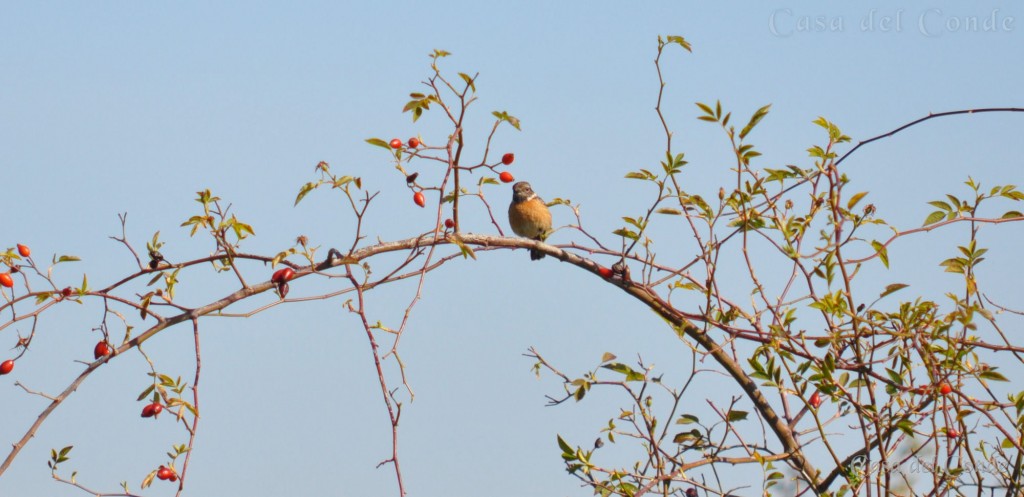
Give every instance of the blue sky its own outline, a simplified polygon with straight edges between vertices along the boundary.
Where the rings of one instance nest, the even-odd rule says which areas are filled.
[[[128,236],[138,248],[159,230],[171,261],[207,255],[212,245],[177,226],[196,212],[195,192],[209,187],[257,230],[246,250],[274,254],[304,233],[317,245],[347,247],[353,225],[339,197],[318,192],[293,209],[295,194],[321,160],[381,191],[370,219],[382,239],[403,237],[431,228],[433,213],[416,208],[383,151],[363,143],[367,137],[444,139],[445,127],[436,110],[414,125],[400,109],[429,73],[428,53],[437,48],[451,51],[444,70],[480,74],[466,151],[478,158],[495,110],[506,110],[523,120],[522,132],[502,128],[493,149],[516,152],[512,171],[546,198],[563,197],[581,205],[586,225],[611,245],[622,216],[640,213],[651,191],[622,177],[627,171],[658,166],[664,139],[653,109],[658,85],[653,64],[657,35],[680,34],[693,43],[694,54],[669,49],[663,65],[668,86],[663,109],[688,160],[685,182],[696,192],[712,196],[728,173],[730,150],[721,130],[696,120],[695,102],[721,102],[738,117],[771,103],[773,109],[750,139],[763,154],[759,166],[810,165],[805,150],[826,137],[811,121],[825,115],[856,142],[935,111],[1024,104],[1024,11],[1018,3],[934,2],[908,6],[842,2],[732,2],[729,7],[691,2],[450,2],[440,7],[422,2],[8,3],[0,7],[0,159],[3,188],[0,247],[28,242],[41,262],[54,253],[79,255],[83,262],[57,268],[56,279],[78,285],[84,272],[98,286],[132,271],[132,258],[107,236],[121,234],[117,213],[128,212]],[[544,395],[560,391],[551,377],[535,380],[522,353],[534,345],[568,372],[583,372],[606,351],[673,369],[690,358],[658,318],[612,288],[551,259],[531,264],[523,251],[496,251],[432,274],[401,346],[416,398],[402,415],[402,458],[410,495],[588,495],[563,470],[554,434],[585,444],[616,411],[620,399],[600,394],[580,405],[544,408]],[[248,320],[212,319],[203,323],[202,419],[187,492],[194,495],[395,495],[392,472],[374,465],[389,456],[390,435],[364,333],[334,300],[276,308]],[[51,481],[45,464],[50,448],[75,444],[70,469],[90,488],[113,491],[124,478],[134,487],[181,436],[166,420],[142,421],[134,398],[146,385],[145,362],[133,353],[95,374],[44,426],[0,482],[2,496],[83,495]],[[916,228],[930,211],[925,201],[959,190],[968,174],[988,185],[1024,181],[1017,147],[1024,117],[1002,113],[937,120],[861,150],[844,165],[889,222]],[[51,393],[69,382],[94,344],[102,307],[94,303],[45,314],[37,341],[12,375],[0,379],[0,440],[14,441],[44,405],[12,385],[14,380]],[[192,378],[191,332],[169,329],[146,346],[162,372]],[[1024,237],[1016,226],[993,231],[989,265],[996,289],[1023,275],[1015,256]],[[949,284],[935,264],[948,256],[911,243],[893,253],[893,271]],[[415,288],[398,284],[370,300],[378,319],[394,320]],[[183,282],[199,295],[224,295],[231,283],[199,270]],[[502,212],[511,192],[495,187],[489,197]],[[16,328],[0,330],[0,351],[14,345]],[[469,231],[494,232],[478,213]],[[171,495],[171,486],[159,482],[146,495]],[[569,210],[554,210],[556,225],[570,223]],[[660,251],[671,257],[674,240],[668,235]]]

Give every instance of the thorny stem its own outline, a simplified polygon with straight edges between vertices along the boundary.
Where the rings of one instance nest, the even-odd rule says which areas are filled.
[[[188,444],[188,449],[179,475],[179,486],[176,496],[180,497],[184,489],[184,484],[190,461],[193,451],[200,411],[198,385],[199,384],[201,368],[201,353],[198,320],[192,319],[195,356],[196,362],[194,380],[191,388],[193,392],[193,406],[197,413],[194,415]]]
[[[387,387],[387,382],[379,353],[379,347],[373,334],[373,328],[367,319],[363,291],[361,286],[349,270],[348,278],[357,295],[357,307],[355,311],[359,316],[370,344],[382,396],[387,409],[392,429],[392,454],[390,458],[381,462],[378,466],[389,463],[393,465],[401,497],[406,494],[398,454],[398,420],[400,415],[401,405],[393,405],[393,399]]]

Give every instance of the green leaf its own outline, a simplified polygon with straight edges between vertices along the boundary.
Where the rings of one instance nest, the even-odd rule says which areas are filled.
[[[625,175],[625,178],[631,179],[650,180],[657,178],[653,173],[642,169],[642,170],[635,172],[630,172]]]
[[[470,89],[474,92],[476,92],[475,84],[473,78],[472,79],[469,75],[460,72],[458,74],[464,81]]]
[[[893,293],[909,286],[910,285],[899,283],[891,284],[886,286],[885,290],[880,294],[879,298],[882,298]]]
[[[601,361],[602,363],[611,361],[617,358],[616,357],[615,355],[609,352],[607,352],[602,355]]]
[[[911,436],[915,436],[914,430],[917,424],[908,419],[902,419],[896,423],[896,428],[898,429],[907,435]]]
[[[500,121],[504,121],[509,123],[511,125],[516,129],[521,131],[520,124],[520,120],[504,111],[495,111],[491,113],[495,117]]]
[[[586,385],[582,385],[574,392],[573,397],[576,402],[582,401],[586,394],[587,390]]]
[[[288,251],[284,251],[280,252],[273,257],[271,261],[271,269],[273,269],[283,260],[294,253],[294,248]]]
[[[671,208],[659,208],[654,212],[660,214],[673,215],[680,215],[683,213],[679,209]]]
[[[450,239],[460,248],[461,253],[464,258],[471,258],[475,260],[477,259],[475,253],[459,236],[454,236]]]
[[[390,145],[382,139],[374,138],[370,138],[365,140],[369,144],[377,146],[390,150]]]
[[[861,192],[856,194],[851,197],[847,204],[847,209],[852,210],[855,205],[865,196],[869,193],[867,192]]]
[[[460,249],[461,253],[464,258],[471,258],[475,260],[477,259],[474,251],[467,245],[460,245]]]
[[[147,398],[149,394],[153,392],[155,385],[151,384],[138,396],[137,401],[141,401],[146,398]]]
[[[923,224],[923,226],[927,226],[938,222],[943,220],[947,215],[941,211],[935,211],[928,215]]]
[[[682,414],[676,422],[676,424],[684,424],[699,423],[699,417],[689,414]]]
[[[613,234],[627,238],[633,240],[638,240],[639,236],[638,234],[630,230],[623,228],[621,228],[614,231],[613,230]]]
[[[887,249],[885,245],[877,241],[872,241],[871,244],[875,250],[880,260],[886,268],[889,268],[889,262],[888,258]]]
[[[940,266],[947,268],[943,271],[946,272],[962,274],[966,273],[965,272],[965,268],[968,265],[964,259],[960,258],[950,258],[940,263]]]
[[[692,430],[688,432],[681,432],[677,434],[673,437],[673,443],[680,444],[685,443],[689,441],[698,441],[702,438],[700,434],[697,430]]]
[[[687,51],[692,53],[692,48],[689,42],[680,36],[670,35],[666,37],[666,44],[678,44]]]
[[[251,225],[237,221],[233,216],[231,226],[234,232],[237,239],[242,240],[248,236],[246,233],[250,235],[255,235],[254,231]]]
[[[901,375],[896,371],[889,368],[885,368],[885,370],[890,379],[895,385],[899,386],[903,385],[904,381]]]
[[[747,419],[749,413],[745,411],[732,410],[728,414],[726,419],[730,422],[741,421]]]
[[[291,204],[293,208],[301,202],[303,197],[317,187],[318,183],[308,182],[303,184],[301,189],[299,189],[299,195],[295,199],[295,204]]]
[[[603,368],[622,374],[626,377],[624,381],[643,381],[645,377],[642,373],[637,372],[630,367],[622,363],[611,363],[600,366]]]
[[[979,378],[995,381],[1005,382],[1009,381],[1005,376],[998,372],[993,370],[983,371],[984,372],[979,373]]]
[[[150,292],[145,295],[140,304],[140,317],[143,321],[148,314],[148,308],[151,302],[152,296],[155,294],[152,292]]]
[[[1018,211],[1009,211],[1007,212],[1001,216],[1001,219],[1006,219],[1024,217],[1024,213],[1022,213]]]
[[[762,107],[755,112],[748,123],[741,131],[739,136],[742,141],[749,133],[767,114],[772,104],[769,104]]]

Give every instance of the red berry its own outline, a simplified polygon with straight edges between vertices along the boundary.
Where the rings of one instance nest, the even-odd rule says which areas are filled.
[[[174,476],[174,471],[164,466],[160,466],[157,472],[157,477],[161,480],[168,480]]]
[[[271,279],[272,282],[280,284],[289,281],[294,275],[294,270],[289,267],[285,267],[274,272]]]
[[[425,207],[426,203],[425,195],[421,192],[416,192],[414,195],[413,199],[415,204],[421,207]]]
[[[145,418],[157,416],[163,410],[163,406],[160,404],[155,402],[145,406],[142,411],[141,416]]]
[[[450,219],[445,219],[444,224],[445,228],[449,229],[453,229],[455,226],[455,224],[453,220],[449,218]]]
[[[808,402],[813,408],[817,408],[821,405],[822,401],[819,391],[815,391],[810,398]]]
[[[70,287],[66,287],[62,290],[61,291],[61,295],[64,297],[68,297],[72,294],[72,290]]]
[[[501,173],[500,173],[499,177],[502,182],[506,183],[510,183],[514,181],[515,180],[514,176],[510,173],[506,171]]]
[[[403,143],[400,139],[396,138],[394,138],[389,142],[390,147],[394,149],[398,149],[402,147]]]
[[[0,285],[8,288],[13,287],[14,283],[12,276],[8,271],[4,273],[0,273]]]
[[[19,253],[22,257],[28,257],[31,255],[31,251],[29,247],[25,245],[21,244],[17,244],[17,248]]]
[[[278,291],[282,299],[286,298],[287,295],[289,291],[289,285],[287,282],[283,282],[278,285]]]
[[[601,266],[600,266],[598,270],[598,272],[602,277],[606,279],[610,279],[613,275],[613,273],[611,269]]]
[[[958,430],[954,429],[947,429],[947,434],[949,438],[957,438],[960,436],[960,432]]]
[[[169,478],[169,481],[174,482],[176,482],[178,479],[177,475],[172,472],[172,473]]]
[[[94,358],[97,359],[111,354],[112,351],[106,341],[99,341],[94,348]]]
[[[415,137],[413,137],[408,140],[408,147],[411,148],[418,148],[420,144],[420,140]]]
[[[14,361],[9,359],[0,364],[0,375],[4,375],[9,374],[13,370],[14,366]]]
[[[939,386],[939,390],[942,395],[946,395],[950,394],[953,390],[951,386],[947,383],[944,382]]]
[[[513,153],[507,153],[502,156],[502,161],[501,159],[502,164],[507,165],[511,165],[514,161],[515,157]]]

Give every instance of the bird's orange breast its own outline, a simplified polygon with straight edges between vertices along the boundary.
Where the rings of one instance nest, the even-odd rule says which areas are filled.
[[[544,202],[536,198],[518,203],[512,203],[509,208],[509,221],[512,229],[517,235],[533,239],[542,239],[547,232],[550,231],[552,224],[552,218],[550,212]]]

